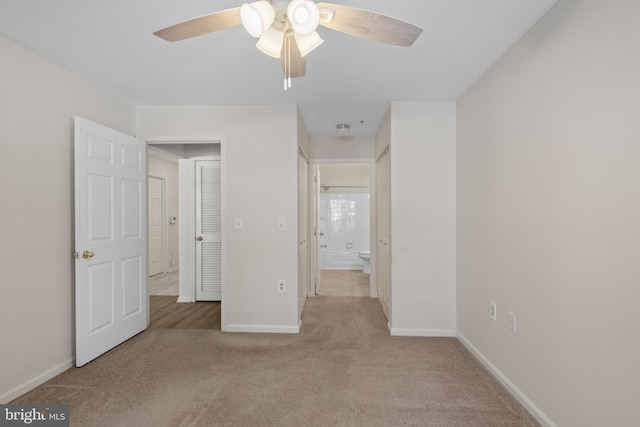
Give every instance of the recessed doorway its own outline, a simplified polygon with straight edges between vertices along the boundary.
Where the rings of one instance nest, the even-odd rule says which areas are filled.
[[[155,197],[153,187],[162,187],[162,201],[155,202],[157,208],[149,210],[150,236],[160,234],[163,244],[150,238],[148,253],[161,249],[162,255],[149,258],[155,260],[155,265],[149,265],[150,276],[148,280],[150,320],[150,328],[220,329],[222,310],[223,253],[222,246],[222,202],[221,143],[212,141],[194,142],[154,142],[148,142],[148,171],[150,178],[150,199]],[[198,292],[198,283],[205,289],[211,288],[212,280],[217,291],[215,295]],[[151,224],[158,223],[163,233],[152,233]],[[160,215],[161,221],[154,221]]]
[[[315,230],[317,230],[315,260],[316,280],[316,294],[326,296],[359,296],[376,297],[374,282],[371,278],[370,256],[371,250],[372,167],[370,162],[317,163],[314,170],[316,185],[316,197],[314,202]]]

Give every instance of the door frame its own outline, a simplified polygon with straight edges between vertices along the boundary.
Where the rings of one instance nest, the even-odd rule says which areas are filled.
[[[304,179],[303,185],[298,181],[298,228],[296,231],[298,243],[298,281],[304,283],[298,283],[298,317],[301,322],[304,303],[311,293],[312,285],[312,281],[311,254],[309,241],[311,233],[311,216],[310,211],[312,188],[310,181],[311,170],[308,156],[302,148],[298,146],[298,154],[297,158],[298,164],[298,180]],[[301,161],[305,167],[304,174],[301,170]],[[303,228],[301,221],[307,222]],[[313,295],[315,295],[315,285],[314,290]]]
[[[147,179],[151,178],[156,179],[161,181],[161,215],[162,219],[161,224],[161,273],[165,273],[168,272],[168,247],[167,228],[165,224],[165,221],[167,217],[167,209],[166,178],[164,177],[148,174]],[[149,249],[147,246],[147,261],[149,264]],[[149,212],[149,205],[147,205],[147,217],[149,222],[148,216]],[[147,184],[147,199],[148,197],[149,187]],[[146,225],[149,229],[149,223]],[[148,235],[146,239],[150,239]]]
[[[310,200],[313,196],[313,201],[310,205],[310,224],[313,232],[311,234],[312,243],[309,250],[312,261],[309,266],[310,271],[309,296],[316,296],[316,283],[315,278],[319,276],[321,267],[320,258],[320,247],[319,230],[315,226],[319,227],[320,207],[320,192],[319,190],[320,182],[315,182],[316,173],[318,166],[334,164],[338,165],[343,164],[367,164],[370,169],[370,287],[370,298],[378,298],[377,275],[377,238],[376,187],[376,159],[370,158],[316,158],[310,160],[309,170],[312,175],[309,180],[309,188]]]
[[[173,145],[196,144],[216,144],[220,146],[221,177],[221,192],[222,244],[222,276],[221,299],[221,328],[224,332],[227,317],[225,301],[226,289],[226,254],[227,248],[226,225],[226,207],[227,203],[226,192],[226,147],[224,141],[224,137],[217,135],[176,135],[174,136],[153,136],[146,138],[147,148],[151,145]],[[189,236],[195,237],[195,214],[187,217],[192,218],[191,225],[187,227],[185,234],[182,229],[182,222],[183,212],[178,219],[180,236],[179,243],[180,264],[183,265],[183,257],[187,257],[184,261],[189,260],[189,265],[195,266],[195,249],[192,244],[193,240]],[[181,288],[181,295],[177,302],[182,303],[190,303],[195,302],[195,282],[194,271],[190,271],[188,276],[183,278],[182,268],[180,268],[180,282],[193,278],[194,286],[185,287],[184,296]],[[183,180],[183,174],[179,171],[179,182]],[[179,160],[194,160],[192,159],[185,159],[175,156]]]

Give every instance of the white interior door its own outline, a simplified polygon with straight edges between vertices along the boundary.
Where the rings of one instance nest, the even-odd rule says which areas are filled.
[[[301,152],[299,152],[298,161],[298,237],[299,243],[298,266],[298,293],[299,315],[301,315],[305,301],[308,295],[309,283],[309,263],[308,240],[309,231],[308,226],[308,161]]]
[[[313,227],[312,244],[310,248],[310,262],[311,274],[310,295],[318,295],[320,286],[320,213],[320,170],[319,165],[313,165],[313,189],[311,203]]]
[[[390,169],[390,154],[387,149],[377,162],[376,174],[377,206],[377,219],[378,223],[377,230],[378,243],[377,248],[377,268],[378,298],[381,303],[384,312],[389,322],[391,318],[391,222],[390,202],[391,204]]]
[[[143,141],[81,118],[75,117],[75,237],[76,259],[75,263],[76,347],[76,366],[81,366],[147,328],[146,251],[146,207],[146,147]]]
[[[163,243],[163,180],[159,178],[149,177],[148,180],[148,269],[148,276],[153,276],[163,272],[163,268],[162,259],[163,255],[162,251]]]
[[[222,281],[222,261],[221,178],[221,162],[217,160],[197,160],[195,164],[196,182],[196,230],[195,252],[196,266],[196,301],[221,301]]]

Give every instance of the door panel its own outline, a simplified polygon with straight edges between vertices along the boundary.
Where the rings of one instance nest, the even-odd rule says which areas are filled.
[[[76,256],[75,268],[76,304],[76,365],[81,366],[145,329],[147,325],[146,256],[146,146],[142,141],[76,116],[74,145],[75,155],[75,234]]]
[[[122,267],[123,299],[122,303],[123,307],[123,320],[140,312],[142,308],[141,297],[143,297],[138,290],[138,284],[137,282],[143,273],[142,258],[141,255],[122,260]]]
[[[222,288],[222,261],[221,180],[221,164],[219,160],[200,160],[195,162],[196,182],[196,301],[220,301]]]
[[[89,294],[88,300],[90,305],[89,310],[89,333],[94,334],[102,329],[113,325],[114,301],[114,296],[115,290],[113,272],[114,268],[112,262],[92,265],[88,267],[88,275],[87,286]]]
[[[113,181],[112,177],[96,175],[87,173],[88,221],[88,239],[90,243],[107,242],[113,240],[113,214]]]
[[[141,210],[141,201],[144,196],[142,193],[143,182],[126,179],[121,179],[122,211],[122,239],[140,239],[142,236],[141,221],[144,213]]]

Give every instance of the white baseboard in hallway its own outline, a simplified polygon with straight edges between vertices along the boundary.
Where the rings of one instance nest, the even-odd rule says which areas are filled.
[[[419,329],[412,329],[390,328],[390,334],[393,336],[418,337],[456,337],[456,332],[453,330],[441,330]]]

